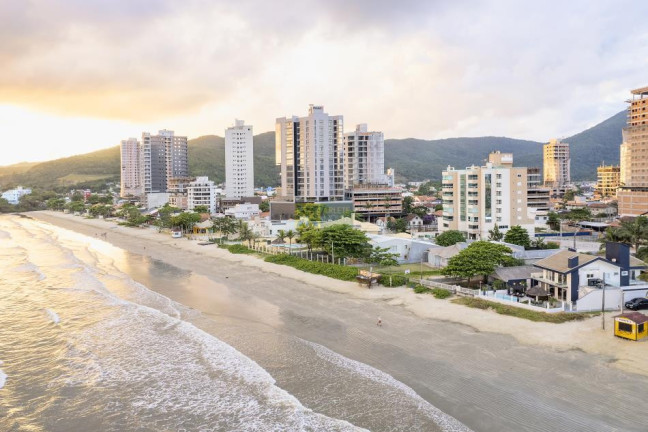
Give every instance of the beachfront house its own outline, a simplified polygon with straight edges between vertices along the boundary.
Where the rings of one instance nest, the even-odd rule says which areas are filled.
[[[532,274],[532,278],[542,289],[547,291],[550,296],[562,301],[578,305],[578,310],[593,310],[600,306],[602,301],[601,289],[604,285],[608,292],[606,296],[606,303],[611,306],[618,305],[624,300],[646,295],[648,284],[639,280],[639,276],[646,267],[642,261],[630,255],[629,246],[621,243],[607,242],[606,247],[606,253],[605,257],[580,253],[576,252],[572,249],[561,251],[547,258],[537,261],[534,265],[539,271]]]
[[[375,247],[387,248],[389,252],[399,255],[395,258],[401,263],[410,263],[427,262],[427,258],[428,250],[432,248],[438,247],[432,242],[418,239],[414,239],[409,236],[402,237],[398,236],[394,236],[367,234],[370,244]]]

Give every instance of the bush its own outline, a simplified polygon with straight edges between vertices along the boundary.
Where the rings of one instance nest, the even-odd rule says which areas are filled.
[[[243,245],[239,244],[232,244],[230,245],[222,244],[218,246],[220,247],[219,248],[227,249],[230,253],[235,254],[251,254],[255,253],[255,251]]]
[[[295,256],[284,254],[280,254],[278,255],[272,255],[265,258],[265,261],[277,264],[290,266],[299,270],[310,273],[322,275],[340,280],[350,281],[354,281],[358,273],[358,269],[354,267],[350,267],[342,265],[317,262],[304,259]]]
[[[579,321],[599,314],[599,312],[575,313],[557,312],[559,313],[550,313],[530,310],[475,298],[464,297],[453,300],[451,302],[474,308],[482,309],[486,310],[491,309],[499,314],[512,316],[538,322],[561,323],[571,321]]]
[[[427,293],[431,292],[432,290],[422,285],[418,284],[414,287],[414,292],[418,294]]]
[[[399,287],[400,286],[406,285],[408,283],[408,279],[405,275],[398,275],[384,276],[383,277],[382,282],[381,282],[383,286]],[[391,279],[391,286],[390,283],[390,277]]]
[[[435,298],[440,299],[445,299],[451,296],[452,296],[452,292],[448,290],[440,288],[435,288],[431,290],[431,291]]]

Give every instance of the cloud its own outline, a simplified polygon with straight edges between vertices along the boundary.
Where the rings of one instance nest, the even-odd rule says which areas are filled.
[[[257,131],[272,130],[275,117],[304,113],[308,103],[323,103],[331,113],[344,114],[348,125],[363,121],[393,137],[435,138],[462,135],[504,135],[541,140],[576,132],[619,111],[630,88],[645,85],[648,33],[644,20],[648,4],[634,1],[607,2],[573,1],[522,2],[505,0],[444,2],[368,0],[350,2],[341,0],[292,2],[171,0],[92,1],[84,0],[38,2],[7,0],[0,3],[0,15],[11,17],[0,29],[0,103],[18,105],[63,116],[85,116],[139,124],[163,123],[190,135],[218,132],[237,115],[255,123]]]

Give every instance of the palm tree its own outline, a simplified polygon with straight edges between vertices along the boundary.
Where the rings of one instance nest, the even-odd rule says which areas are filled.
[[[251,244],[255,237],[255,234],[251,228],[249,228],[248,224],[242,221],[240,221],[239,228],[238,227],[239,240],[242,241],[247,241],[248,243],[248,247],[251,247]]]
[[[284,230],[279,230],[277,231],[276,240],[277,240],[281,243],[283,243],[285,241],[286,233]]]
[[[628,243],[638,251],[641,244],[648,240],[648,218],[644,216],[639,216],[631,221],[622,221],[617,233],[624,242]]]
[[[296,235],[296,234],[293,230],[289,230],[285,233],[285,237],[289,239],[289,248],[291,254],[292,252],[291,246],[292,244],[292,240]]]

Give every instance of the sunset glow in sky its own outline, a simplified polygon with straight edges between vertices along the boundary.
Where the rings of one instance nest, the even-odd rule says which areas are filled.
[[[369,0],[285,1],[115,0],[3,0],[0,4],[0,65],[0,122],[5,140],[0,165],[26,161],[46,160],[117,145],[121,139],[164,128],[192,138],[208,134],[223,135],[223,130],[238,117],[253,125],[256,133],[273,130],[276,117],[305,114],[309,103],[322,104],[330,114],[344,114],[347,131],[360,121],[385,132],[385,138],[434,138],[493,135],[542,141],[578,132],[622,110],[630,89],[648,85],[648,2],[590,0],[527,2],[508,0],[411,1]]]

